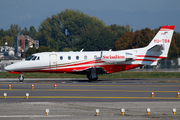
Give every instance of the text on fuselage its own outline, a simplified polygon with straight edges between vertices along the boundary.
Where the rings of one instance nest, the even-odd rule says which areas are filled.
[[[159,39],[154,39],[154,43],[170,43],[169,39],[161,39],[163,40]]]
[[[110,56],[103,55],[103,58],[106,59],[125,59],[125,56],[113,55],[115,56],[109,55]]]

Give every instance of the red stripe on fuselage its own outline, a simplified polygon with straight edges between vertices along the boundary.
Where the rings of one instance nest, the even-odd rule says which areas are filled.
[[[134,59],[137,61],[147,61],[154,62],[158,60],[154,60],[144,59]]]
[[[98,60],[94,60],[85,62],[78,63],[74,63],[70,64],[72,63],[65,65],[61,65],[57,67],[65,67],[76,66],[80,65],[91,64],[100,63],[104,63],[104,61]]]
[[[166,57],[161,56],[156,56],[144,55],[135,55],[138,57],[146,57],[157,58],[161,58],[162,59]]]

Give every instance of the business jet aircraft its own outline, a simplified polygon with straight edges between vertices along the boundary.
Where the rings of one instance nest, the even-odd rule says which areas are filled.
[[[5,70],[11,72],[9,73],[21,74],[20,78],[19,76],[19,80],[21,83],[24,79],[23,74],[27,72],[38,72],[61,73],[67,73],[82,74],[86,74],[88,79],[91,80],[97,80],[98,78],[97,74],[104,74],[116,72],[123,71],[131,69],[145,65],[157,65],[157,61],[166,57],[167,57],[172,37],[175,26],[173,25],[168,26],[167,24],[167,26],[163,26],[152,40],[149,45],[143,48],[131,49],[127,50],[115,51],[98,51],[92,52],[94,51],[85,52],[84,53],[82,49],[80,52],[48,52],[36,53],[21,61],[10,65],[6,67],[5,66]]]

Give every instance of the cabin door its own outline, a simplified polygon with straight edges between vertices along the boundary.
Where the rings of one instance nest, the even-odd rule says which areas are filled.
[[[55,54],[50,54],[49,59],[49,63],[50,69],[54,70],[57,69],[57,55]]]

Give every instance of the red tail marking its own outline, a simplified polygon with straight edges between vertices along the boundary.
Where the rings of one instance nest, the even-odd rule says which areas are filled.
[[[160,30],[161,31],[165,31],[174,30],[175,26],[176,25],[167,26],[169,25],[165,26],[162,26]]]

